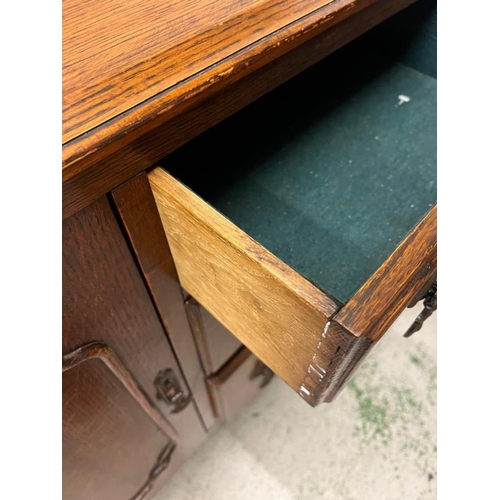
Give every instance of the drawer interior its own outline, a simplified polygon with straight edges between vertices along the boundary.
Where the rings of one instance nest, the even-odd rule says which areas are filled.
[[[377,31],[361,38],[198,137],[161,162],[161,166],[275,255],[338,302],[345,303],[373,274],[436,202],[436,92],[435,51],[429,50],[429,45],[435,44],[435,17],[421,23],[421,31],[414,33],[407,50],[395,53],[390,42],[398,44],[398,34],[401,30],[394,19]]]
[[[355,367],[408,304],[434,277],[436,266],[436,116],[435,20],[432,9],[418,20],[409,8],[404,16],[359,39],[179,149],[147,175],[182,287],[261,361],[312,405],[332,400]],[[413,35],[406,50],[401,50],[402,33]],[[423,1],[416,5],[432,6],[432,2]],[[399,24],[402,18],[412,29]],[[425,54],[434,54],[434,62]]]

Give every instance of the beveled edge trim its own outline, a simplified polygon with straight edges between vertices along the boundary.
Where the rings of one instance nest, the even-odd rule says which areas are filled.
[[[252,68],[255,70],[236,79],[199,96],[199,101],[188,101],[182,109],[178,108],[175,115],[156,114],[145,123],[110,142],[102,141],[93,148],[75,156],[74,173],[67,178],[63,176],[62,189],[62,218],[65,219],[86,206],[98,197],[115,188],[135,175],[151,167],[158,161],[196,136],[301,72],[363,33],[415,2],[417,0],[386,0],[374,3],[307,39],[296,40],[296,45],[283,54],[276,54],[274,58],[268,57]]]
[[[183,87],[191,89],[193,80],[199,80],[204,73],[215,74],[210,78],[204,77],[203,84],[207,87],[228,76],[234,69],[213,71],[232,59],[239,59],[239,53],[250,49],[255,45],[263,45],[265,50],[269,43],[267,39],[276,35],[290,26],[296,25],[319,10],[334,4],[339,14],[345,10],[344,6],[351,10],[359,3],[352,0],[314,0],[308,3],[297,0],[266,0],[249,4],[242,10],[238,10],[220,19],[213,19],[215,23],[192,34],[190,38],[178,39],[162,51],[150,53],[141,60],[121,68],[113,76],[96,74],[90,82],[78,78],[79,86],[65,84],[75,82],[79,64],[75,62],[63,67],[63,87],[71,101],[63,100],[63,125],[62,142],[63,146],[103,126],[117,126],[116,121],[123,121],[123,117],[136,107],[150,107],[156,98],[166,93],[173,94],[175,99],[175,92],[181,93]],[[128,82],[125,87],[118,87],[124,81]],[[116,91],[112,94],[107,93],[111,88]],[[128,127],[132,125],[130,121],[123,126]],[[181,54],[182,65],[177,60]],[[378,0],[363,0],[371,3]],[[201,83],[195,82],[196,88]]]
[[[287,52],[302,43],[380,0],[333,0],[258,40],[205,69],[201,70],[190,77],[160,92],[141,103],[102,124],[75,137],[63,144],[63,180],[67,180],[80,171],[78,161],[102,147],[107,146],[125,133],[129,141],[135,138],[140,127],[148,127],[148,121],[161,115],[169,119],[173,118],[178,112],[182,112],[186,101],[197,103],[200,99],[200,95],[212,94],[221,88],[234,82]],[[402,8],[417,0],[401,0]]]
[[[108,369],[113,373],[125,388],[157,426],[173,443],[179,444],[179,437],[177,431],[167,422],[156,408],[151,403],[131,374],[126,368],[118,357],[107,343],[103,341],[92,341],[76,349],[62,357],[62,372],[67,371],[76,366],[86,361],[93,359],[97,359],[103,362]]]

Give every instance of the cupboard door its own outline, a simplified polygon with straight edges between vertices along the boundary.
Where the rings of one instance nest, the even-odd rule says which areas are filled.
[[[199,360],[197,348],[191,331],[190,322],[185,308],[182,290],[179,284],[174,265],[149,183],[146,174],[141,174],[112,192],[113,203],[122,222],[124,230],[136,257],[138,266],[147,285],[151,297],[172,347],[175,351],[184,376],[190,388],[200,414],[207,429],[211,429],[215,421],[205,381],[205,374]]]
[[[104,343],[92,343],[63,357],[63,497],[67,500],[83,500],[92,499],[120,500],[136,498],[150,490],[157,476],[154,468],[167,468],[178,438],[174,430],[149,403],[131,377],[121,366]]]
[[[65,446],[63,457],[66,485],[76,480],[73,473],[66,477],[67,470],[78,471],[78,481],[102,486],[103,481],[111,491],[121,483],[119,476],[110,473],[104,476],[100,473],[102,460],[112,460],[112,470],[123,471],[137,467],[138,472],[130,475],[131,481],[128,491],[145,481],[160,452],[170,442],[157,430],[158,424],[170,427],[179,439],[168,467],[157,481],[162,482],[169,476],[189,457],[205,438],[206,434],[190,389],[187,384],[112,210],[106,198],[101,199],[63,222],[63,358],[95,344],[106,346],[123,367],[121,379],[134,380],[140,395],[148,402],[143,408],[149,408],[149,414],[158,416],[154,424],[140,412],[140,408],[106,369],[99,360],[87,361],[65,372],[63,380],[64,429],[71,428],[72,422],[80,422],[86,429],[85,434],[79,434],[78,440],[84,439],[93,444],[91,449]],[[158,375],[167,372],[176,379],[181,406],[171,403],[158,390]],[[95,449],[108,434],[118,442],[111,449],[115,451],[100,458]],[[91,389],[81,381],[89,380],[99,396],[99,405],[90,406]],[[101,425],[107,430],[115,420],[129,431],[107,431],[101,435]],[[109,498],[104,494],[86,498]],[[103,413],[107,417],[100,423]],[[144,438],[142,445],[136,444]]]

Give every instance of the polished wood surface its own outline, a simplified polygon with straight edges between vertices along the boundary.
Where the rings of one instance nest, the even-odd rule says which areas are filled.
[[[254,375],[263,366],[250,349],[313,406],[333,399],[358,364],[404,308],[436,274],[435,208],[343,308],[164,172],[157,169],[147,175],[143,172],[180,146],[413,2],[413,0],[279,0],[201,0],[105,2],[64,0],[63,233],[63,484],[66,498],[142,499],[157,490],[222,421],[230,421],[260,389],[261,378]],[[157,373],[171,367],[185,393],[193,393],[193,401],[177,415],[158,395],[154,383]],[[239,338],[221,343],[220,330],[210,336],[211,321]],[[185,303],[180,284],[206,307]]]
[[[63,356],[91,342],[105,342],[121,361],[124,368],[137,383],[152,406],[156,407],[159,413],[175,430],[179,437],[179,444],[173,454],[171,462],[158,484],[173,473],[194,451],[206,437],[195,403],[191,403],[180,413],[171,413],[172,408],[157,397],[154,381],[159,371],[168,368],[173,369],[186,392],[188,387],[178,366],[175,357],[138,270],[106,197],[101,199],[63,222],[63,333],[62,340]],[[117,454],[114,459],[119,463],[121,455]],[[147,479],[147,475],[142,477],[141,484]],[[153,458],[153,464],[157,458],[156,454]]]
[[[127,370],[113,351],[105,342],[99,341],[93,341],[63,356],[62,361],[62,371],[64,372],[76,366],[85,361],[92,359],[100,359],[106,366],[118,379],[129,393],[137,402],[148,415],[158,428],[174,443],[178,444],[178,436],[177,432],[163,417],[153,405],[151,405],[147,398],[132,376]]]
[[[146,481],[157,460],[158,455],[171,441],[169,435],[164,433],[121,382],[99,357],[90,357],[66,370],[62,376],[62,468],[62,493],[65,500],[130,500]]]
[[[205,384],[205,374],[198,360],[197,350],[184,305],[184,300],[168,245],[148,179],[146,174],[141,174],[112,192],[114,203],[118,212],[155,306],[175,352],[183,373],[190,387],[207,429],[215,423]]]
[[[178,272],[181,285],[260,359],[295,390],[299,391],[304,376],[309,366],[311,354],[316,349],[317,339],[325,329],[331,316],[338,310],[338,306],[314,285],[290,268],[162,169],[158,168],[149,173],[149,178],[168,241]]]
[[[277,86],[413,2],[415,0],[364,0],[359,2],[347,1],[332,2],[278,31],[275,35],[263,38],[260,43],[255,43],[201,72],[166,91],[160,93],[116,118],[92,129],[65,144],[63,150],[63,218],[67,217],[154,163],[184,143]],[[277,2],[285,15],[287,2]]]
[[[329,3],[329,0],[313,0],[305,3],[300,0],[205,0],[196,2],[187,0],[158,1],[152,0],[85,1],[66,0],[63,4],[63,144],[138,105],[159,93],[172,87],[213,65],[218,63],[242,49]],[[218,70],[217,77],[222,78],[227,70]]]

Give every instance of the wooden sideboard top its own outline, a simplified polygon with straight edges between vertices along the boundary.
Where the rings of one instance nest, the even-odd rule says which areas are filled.
[[[255,0],[113,0],[63,0],[63,124],[62,129],[63,201],[65,217],[145,168],[128,165],[121,159],[110,166],[110,159],[124,148],[137,149],[133,144],[154,130],[191,110],[206,100],[333,27],[340,26],[357,14],[363,17],[344,29],[332,43],[340,46],[415,0]],[[92,187],[93,182],[103,183],[98,189]],[[119,170],[129,168],[126,174]],[[248,93],[257,94],[253,88]]]
[[[313,0],[306,2],[299,0],[207,0],[201,1],[185,0],[163,1],[152,0],[84,1],[66,0],[64,4],[63,72],[64,100],[63,142],[66,143],[106,123],[160,93],[179,85],[181,94],[186,80],[254,43],[262,43],[262,39],[331,2],[327,0]]]

